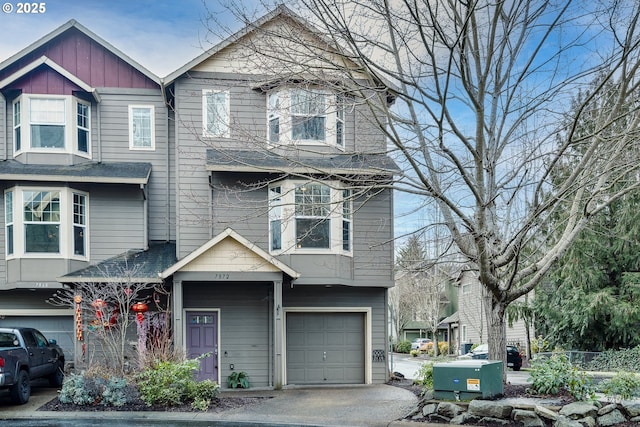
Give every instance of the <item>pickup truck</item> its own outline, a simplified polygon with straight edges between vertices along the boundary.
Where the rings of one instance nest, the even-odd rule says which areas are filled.
[[[0,327],[0,389],[8,389],[12,402],[16,404],[23,404],[29,401],[31,391],[30,380],[41,378],[47,378],[52,387],[61,387],[64,376],[64,353],[54,340],[47,340],[41,332],[33,328],[11,327]]]

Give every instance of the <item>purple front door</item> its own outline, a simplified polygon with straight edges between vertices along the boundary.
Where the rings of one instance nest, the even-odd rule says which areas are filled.
[[[210,379],[214,381],[218,381],[218,364],[217,360],[218,352],[218,312],[187,312],[186,345],[188,358],[195,358],[206,353],[211,354],[201,360],[201,366],[198,377],[199,380]]]

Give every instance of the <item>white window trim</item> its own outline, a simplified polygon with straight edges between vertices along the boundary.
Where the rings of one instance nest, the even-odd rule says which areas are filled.
[[[155,106],[146,104],[134,104],[128,106],[128,121],[129,143],[129,150],[134,151],[155,151]],[[149,147],[139,146],[134,145],[133,115],[133,109],[146,109],[150,110],[150,116],[151,124],[150,122],[151,132],[151,144]]]
[[[280,186],[281,190],[278,204],[274,204],[270,202],[267,228],[269,232],[269,249],[272,254],[321,254],[329,253],[353,256],[353,226],[354,220],[352,207],[351,211],[350,246],[349,250],[343,250],[343,235],[342,231],[343,221],[343,184],[337,181],[324,181],[318,183],[329,187],[331,204],[329,217],[330,221],[330,248],[296,248],[296,233],[295,190],[297,186],[313,183],[313,181],[295,180],[284,180],[270,184],[269,189]],[[281,249],[272,250],[271,231],[271,220],[275,218],[272,209],[280,208],[281,230]]]
[[[66,187],[28,186],[16,186],[6,190],[5,194],[13,191],[13,254],[7,254],[7,259],[31,258],[72,259],[85,261],[90,259],[89,207],[89,193]],[[56,253],[25,253],[25,234],[23,210],[24,206],[24,191],[31,191],[46,192],[55,191],[60,193],[60,251]],[[74,255],[73,214],[73,193],[85,196],[85,255]],[[8,247],[5,242],[5,254]]]
[[[48,154],[59,153],[72,154],[87,158],[91,158],[91,103],[69,95],[29,94],[23,94],[13,101],[13,109],[16,103],[20,102],[20,130],[21,136],[20,149],[16,151],[15,130],[17,127],[14,122],[13,126],[14,131],[12,136],[13,144],[14,156],[24,153],[44,153]],[[35,148],[31,147],[31,120],[30,116],[32,99],[64,99],[65,111],[64,138],[64,148]],[[88,131],[88,152],[78,150],[77,125],[77,104],[88,105],[88,120],[89,124]],[[12,112],[12,122],[13,120],[13,110]]]
[[[293,131],[291,109],[291,91],[301,89],[292,85],[291,87],[280,87],[266,93],[266,118],[267,130],[266,141],[270,147],[281,145],[297,145],[320,146],[328,146],[335,147],[343,151],[345,150],[345,122],[344,118],[342,119],[343,127],[342,145],[337,143],[337,125],[338,117],[337,110],[338,94],[331,91],[318,88],[309,88],[308,90],[325,94],[325,110],[323,115],[325,118],[325,136],[324,140],[294,140],[292,134]],[[270,119],[279,117],[279,135],[278,142],[272,142],[270,139]],[[279,98],[280,104],[279,110],[272,110],[270,103],[270,95],[277,94]],[[342,110],[343,114],[347,114],[343,104]]]
[[[203,137],[212,138],[230,138],[230,95],[229,91],[209,89],[202,89],[202,133]],[[207,95],[209,94],[224,94],[225,98],[225,103],[226,123],[223,124],[223,131],[219,133],[210,132],[207,125],[208,121],[208,114]]]

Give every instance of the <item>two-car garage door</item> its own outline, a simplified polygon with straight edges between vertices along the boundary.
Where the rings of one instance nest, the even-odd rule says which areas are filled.
[[[289,312],[286,317],[286,358],[287,384],[361,384],[365,382],[365,339],[364,314],[348,312]]]

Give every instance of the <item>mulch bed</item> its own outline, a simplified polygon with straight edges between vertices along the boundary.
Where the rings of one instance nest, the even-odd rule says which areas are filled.
[[[136,399],[122,406],[115,407],[103,405],[99,403],[91,405],[80,405],[61,403],[57,397],[39,408],[38,411],[79,411],[90,412],[113,411],[152,411],[175,412],[202,412],[194,409],[188,404],[177,406],[153,405],[149,406],[140,399]],[[212,401],[208,411],[210,413],[216,413],[251,405],[270,398],[271,397],[242,397],[238,396],[230,397],[218,397]]]

